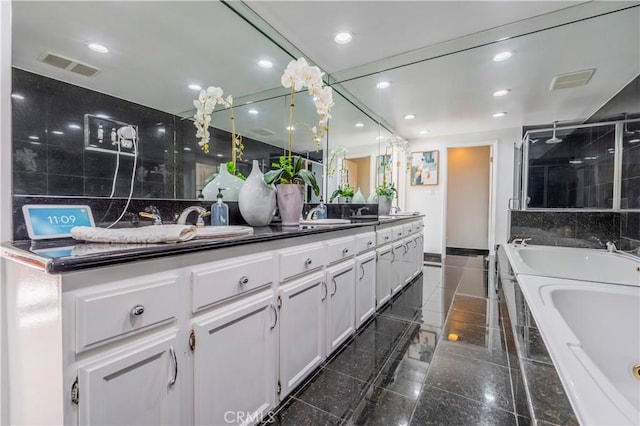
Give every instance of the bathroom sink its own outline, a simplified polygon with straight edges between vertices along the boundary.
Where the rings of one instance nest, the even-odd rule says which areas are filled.
[[[315,219],[311,220],[301,220],[300,223],[301,225],[320,226],[341,225],[345,224],[349,224],[352,222],[346,219]]]

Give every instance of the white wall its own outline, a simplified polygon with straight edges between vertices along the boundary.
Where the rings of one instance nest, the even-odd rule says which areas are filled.
[[[513,154],[514,142],[521,140],[521,128],[511,128],[493,132],[452,135],[410,141],[411,151],[419,151],[440,150],[440,183],[436,186],[414,186],[406,185],[406,210],[413,211],[418,211],[426,215],[424,232],[425,236],[424,251],[431,253],[443,253],[443,233],[445,221],[444,215],[446,198],[443,192],[445,178],[447,174],[447,160],[446,151],[448,147],[491,145],[497,141],[497,149],[494,153],[494,167],[496,167],[496,212],[495,243],[501,243],[506,242],[508,221],[508,201],[512,196]],[[406,174],[407,183],[410,177]]]
[[[12,239],[11,165],[11,71],[11,3],[6,0],[0,0],[0,241],[7,241]],[[6,352],[7,347],[3,306],[4,302],[5,274],[4,261],[0,258],[0,377],[3,377],[0,381],[0,424],[8,424],[8,406],[7,402],[8,392],[8,377],[6,365],[7,361]]]
[[[446,236],[446,247],[488,249],[490,183],[490,146],[479,146],[479,147],[449,148],[447,152],[448,162],[446,207],[447,205]]]

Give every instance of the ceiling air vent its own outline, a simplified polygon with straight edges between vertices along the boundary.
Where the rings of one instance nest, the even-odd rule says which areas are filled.
[[[569,73],[561,74],[554,76],[549,89],[551,91],[555,90],[578,87],[586,85],[588,83],[595,72],[595,69],[586,69],[588,70],[583,70]]]
[[[92,76],[99,72],[99,69],[73,59],[49,52],[45,52],[37,59],[40,61],[47,64],[85,76]]]
[[[275,134],[275,133],[265,128],[253,128],[255,129],[251,129],[250,131],[258,135],[263,136],[271,136]]]

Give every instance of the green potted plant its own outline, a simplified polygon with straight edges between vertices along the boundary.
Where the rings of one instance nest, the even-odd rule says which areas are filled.
[[[289,63],[281,78],[281,82],[285,88],[291,88],[290,101],[288,135],[288,146],[285,155],[280,157],[279,162],[272,164],[273,170],[266,173],[264,179],[266,183],[276,185],[276,192],[277,202],[283,226],[298,226],[304,202],[304,185],[308,183],[313,189],[315,194],[319,196],[319,189],[314,174],[306,169],[306,162],[302,157],[292,155],[294,123],[294,100],[296,91],[307,88],[310,96],[312,96],[317,112],[321,118],[318,125],[310,128],[314,142],[317,147],[328,129],[328,121],[331,117],[330,110],[333,105],[332,88],[323,85],[322,74],[319,68],[315,66],[310,66],[303,57]]]
[[[378,197],[378,215],[388,215],[390,211],[392,201],[397,191],[393,183],[388,183],[383,181],[382,184],[377,186],[375,190],[376,194]]]
[[[354,195],[354,188],[348,184],[340,187],[333,192],[328,202],[332,202],[338,196],[338,203],[349,203]]]

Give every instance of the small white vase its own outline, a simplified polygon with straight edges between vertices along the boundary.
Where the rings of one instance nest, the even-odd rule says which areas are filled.
[[[223,197],[224,201],[238,201],[239,192],[244,182],[243,180],[229,173],[225,163],[220,164],[220,170],[218,176],[206,185],[202,190],[202,194],[205,200],[215,201],[218,193],[218,188],[224,188]]]
[[[367,203],[372,204],[377,204],[378,202],[378,195],[374,192],[372,192],[368,198]]]
[[[365,204],[365,199],[360,189],[360,187],[358,187],[357,191],[354,195],[352,199],[352,203],[355,204]]]
[[[238,200],[240,213],[248,225],[257,227],[266,226],[271,222],[275,213],[276,205],[276,198],[275,189],[264,182],[264,176],[259,167],[258,161],[253,159],[253,165],[252,170],[239,192]]]
[[[292,184],[280,184],[276,186],[277,191],[276,192],[277,202],[282,222],[282,226],[298,226],[299,224],[304,202],[304,185]]]

